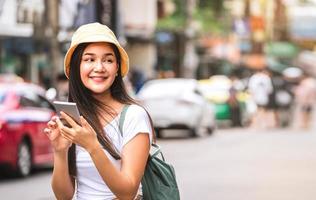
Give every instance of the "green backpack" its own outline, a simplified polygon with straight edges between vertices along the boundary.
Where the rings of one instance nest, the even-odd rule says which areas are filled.
[[[165,162],[163,155],[160,149],[160,146],[156,144],[151,144],[151,152],[148,158],[147,164],[145,170],[144,175],[141,182],[142,186],[143,198],[145,200],[179,200],[180,198],[179,190],[177,185],[175,173],[173,166]],[[119,120],[119,126],[120,132],[122,135],[122,129],[125,118],[126,112],[129,105],[124,106],[124,107]],[[162,155],[160,159],[158,155]]]

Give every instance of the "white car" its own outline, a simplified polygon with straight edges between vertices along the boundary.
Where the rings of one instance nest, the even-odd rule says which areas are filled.
[[[215,128],[215,118],[212,104],[210,104],[202,95],[198,83],[195,79],[173,78],[169,79],[160,79],[147,81],[137,95],[137,98],[148,111],[152,117],[157,137],[161,136],[159,131],[162,129],[189,129],[192,137],[199,135],[200,130],[204,129],[211,134]]]

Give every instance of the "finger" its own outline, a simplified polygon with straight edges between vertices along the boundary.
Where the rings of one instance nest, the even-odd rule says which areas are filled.
[[[62,131],[72,135],[71,132],[72,134],[72,128],[69,128],[63,124],[61,120],[58,118],[57,121],[58,126],[61,132]]]
[[[52,130],[48,128],[46,128],[45,127],[44,132],[48,137],[50,141],[51,139],[51,141],[55,139],[57,136],[57,135],[52,134]]]
[[[73,142],[73,138],[72,135],[70,135],[63,131],[61,131],[61,136],[66,139],[70,141],[71,142]]]
[[[91,126],[83,116],[80,116],[80,119],[82,127],[90,129],[92,129],[92,127]]]
[[[75,127],[79,125],[70,117],[70,116],[65,113],[61,111],[60,114],[61,112],[61,117],[65,119],[70,125],[71,127]]]
[[[53,121],[49,121],[47,124],[48,127],[51,128],[56,128],[57,124],[57,123]]]
[[[58,118],[57,117],[56,122],[59,128],[62,128],[64,126],[60,119]]]
[[[51,133],[51,129],[47,128],[45,128],[44,131],[45,134],[50,134]]]
[[[58,118],[59,117],[54,115],[51,119],[52,121],[56,122]]]
[[[83,116],[80,116],[81,125],[84,127],[86,127],[88,123]]]

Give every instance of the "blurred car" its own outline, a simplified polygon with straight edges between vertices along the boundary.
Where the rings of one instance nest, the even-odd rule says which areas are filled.
[[[54,108],[50,102],[45,97],[45,90],[37,85],[29,83],[20,82],[0,83],[0,162],[1,166],[8,167],[18,175],[23,177],[29,175],[33,167],[44,165],[47,166],[52,165],[53,158],[52,149],[48,138],[43,131],[47,123],[55,113]]]
[[[239,124],[243,126],[249,123],[250,119],[256,108],[256,106],[251,97],[243,88],[242,82],[238,82],[240,85],[234,85],[236,92],[231,92],[231,88],[233,87],[233,83],[227,76],[221,75],[215,75],[207,79],[199,80],[198,82],[201,88],[203,96],[215,105],[215,112],[216,120],[232,120],[232,111],[229,100],[236,99],[238,103],[239,109]]]
[[[169,79],[159,79],[146,82],[137,95],[137,98],[149,112],[152,118],[157,137],[161,137],[160,130],[165,129],[189,129],[192,137],[199,135],[201,129],[205,128],[210,135],[215,128],[215,119],[212,105],[202,96],[197,81],[193,79],[175,78],[171,78]]]

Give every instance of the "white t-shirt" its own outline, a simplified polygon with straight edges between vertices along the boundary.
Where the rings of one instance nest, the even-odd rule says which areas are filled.
[[[103,200],[114,199],[115,195],[111,191],[105,183],[99,174],[88,152],[83,148],[78,145],[76,147],[77,180],[76,200]],[[122,138],[119,128],[119,122],[120,114],[111,122],[104,127],[105,132],[112,141],[117,150],[121,153],[124,146],[126,144],[130,141],[139,133],[149,133],[150,143],[152,142],[152,130],[150,122],[147,114],[145,110],[141,107],[137,105],[130,105],[126,113],[124,123],[122,128],[123,134]],[[105,149],[104,151],[108,157],[117,169],[121,169],[121,160],[115,160]],[[141,185],[138,190],[141,194]]]
[[[268,105],[269,101],[269,96],[273,91],[273,87],[271,79],[269,76],[263,73],[255,73],[249,80],[248,86],[250,92],[253,97],[253,98],[257,105],[261,106],[265,106]]]

